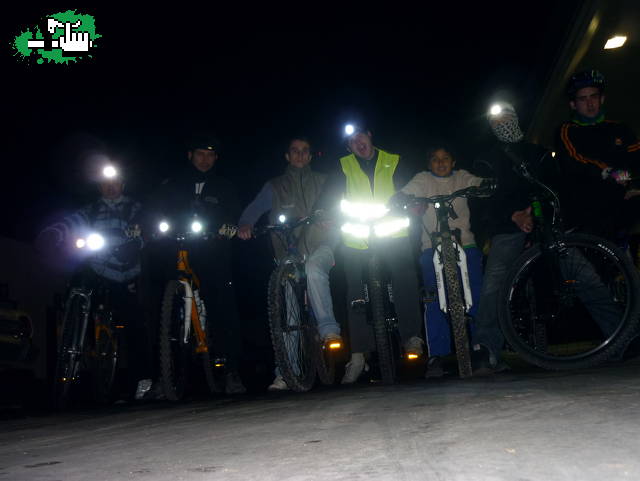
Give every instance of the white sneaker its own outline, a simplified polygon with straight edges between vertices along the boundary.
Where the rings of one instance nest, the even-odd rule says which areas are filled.
[[[143,379],[138,381],[137,387],[135,395],[135,400],[139,400],[143,399],[144,395],[151,389],[152,384],[152,380],[150,379]]]
[[[268,391],[284,391],[289,390],[289,389],[286,383],[282,377],[282,376],[278,375],[270,386],[267,387]]]
[[[341,384],[350,384],[355,383],[363,371],[369,371],[369,366],[365,363],[364,353],[352,353],[350,362],[347,363],[345,367],[345,373],[342,379]]]

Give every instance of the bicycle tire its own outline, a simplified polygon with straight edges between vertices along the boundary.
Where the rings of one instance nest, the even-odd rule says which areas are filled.
[[[397,378],[397,360],[394,354],[389,327],[387,322],[384,298],[385,293],[383,288],[381,263],[377,255],[372,255],[368,267],[368,289],[375,343],[377,354],[380,373],[383,384],[391,385],[395,383]]]
[[[521,254],[509,271],[501,290],[498,317],[501,328],[507,342],[525,361],[549,370],[581,369],[599,364],[623,349],[637,333],[640,314],[640,304],[637,298],[640,279],[629,257],[614,244],[604,239],[584,234],[567,234],[559,244],[568,250],[558,251],[558,257],[544,256],[540,245],[535,245]],[[541,269],[552,275],[549,265],[561,270],[563,279],[560,283],[552,282],[538,283],[535,296],[544,296],[545,303],[538,302],[538,308],[549,305],[556,314],[546,315],[545,350],[530,341],[531,337],[526,331],[526,326],[532,323],[527,317],[527,311],[517,307],[522,304],[519,286],[533,277]],[[577,292],[573,296],[571,305],[567,300],[573,289],[579,289],[582,282],[578,276],[580,272],[596,274],[600,287],[596,286],[597,292],[607,293],[599,303],[606,308],[615,307],[621,314],[616,329],[607,335],[589,311],[587,303],[583,303]],[[585,322],[591,322],[598,339],[570,344],[554,344],[553,333],[561,328],[563,319],[575,320],[579,308],[588,314],[580,318],[582,323],[580,333],[587,331]],[[569,349],[577,349],[582,345],[586,346],[584,352],[573,352]],[[581,269],[571,273],[570,267],[579,267],[582,263]],[[568,311],[567,307],[577,307],[575,311]],[[561,349],[565,349],[565,355],[561,355]],[[589,291],[596,292],[592,286]],[[551,298],[548,291],[553,291]]]
[[[108,404],[113,401],[113,386],[115,380],[118,356],[118,344],[115,332],[111,329],[110,322],[108,321],[109,327],[103,328],[96,332],[95,325],[93,331],[95,333],[93,357],[91,369],[93,399],[96,403],[104,405]],[[111,315],[107,310],[106,314]]]
[[[72,293],[67,300],[62,325],[60,345],[57,352],[56,367],[54,381],[53,404],[55,409],[62,410],[69,406],[70,400],[70,395],[71,387],[78,372],[80,360],[78,346],[83,315],[82,306],[83,298]]]
[[[159,335],[159,348],[160,378],[165,397],[170,401],[178,401],[183,398],[186,386],[192,348],[191,335],[185,344],[184,339],[184,296],[186,295],[184,286],[178,280],[171,280],[166,284],[162,302]]]
[[[280,370],[281,375],[289,388],[298,392],[308,391],[313,386],[317,369],[315,364],[316,352],[314,335],[315,329],[310,324],[309,313],[305,300],[305,287],[296,278],[293,265],[283,263],[274,270],[269,280],[268,295],[268,306],[270,329],[276,363]]]
[[[472,370],[469,346],[469,341],[464,302],[458,270],[456,257],[454,248],[452,243],[443,242],[441,246],[443,256],[444,274],[447,293],[447,309],[453,335],[459,373],[459,377],[464,379],[472,376]]]
[[[214,343],[213,323],[210,317],[212,313],[207,313],[207,317],[205,329],[205,334],[208,350],[204,352],[201,355],[202,364],[208,389],[211,394],[218,394],[224,392],[224,386],[223,382],[218,375],[218,369],[215,365],[215,359],[212,359],[212,351]],[[206,311],[206,306],[203,299],[201,297],[202,306],[205,307],[205,313]]]

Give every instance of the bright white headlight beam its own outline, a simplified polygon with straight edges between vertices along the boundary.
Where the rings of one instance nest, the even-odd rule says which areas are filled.
[[[191,228],[194,233],[198,233],[202,231],[203,226],[202,225],[199,221],[195,221],[191,224]]]
[[[286,216],[281,214],[278,218],[279,222],[281,223],[285,223],[287,219],[286,220]]]
[[[163,221],[161,222],[160,222],[158,227],[160,231],[160,232],[164,233],[168,231],[170,227],[168,223],[169,222]]]
[[[491,106],[489,113],[493,116],[501,115],[499,114],[502,112],[502,108],[499,104],[495,104]]]
[[[349,136],[353,135],[354,131],[355,133],[355,129],[354,125],[350,124],[347,124],[344,130],[346,135]]]
[[[85,247],[86,243],[85,239],[79,238],[78,237],[75,244],[78,249],[81,249]]]
[[[99,250],[103,248],[105,244],[105,239],[101,235],[96,233],[93,233],[88,236],[86,240],[86,244],[89,248],[89,249],[94,251]]]

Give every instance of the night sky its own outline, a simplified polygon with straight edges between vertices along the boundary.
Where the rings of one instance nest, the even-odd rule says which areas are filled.
[[[88,180],[87,149],[101,145],[127,167],[129,193],[144,199],[162,179],[187,163],[183,143],[191,131],[209,130],[223,141],[218,170],[237,184],[243,201],[248,202],[267,179],[284,169],[283,148],[289,136],[304,134],[311,138],[318,153],[315,166],[324,171],[335,167],[342,150],[340,134],[344,121],[365,119],[378,146],[401,154],[418,169],[424,165],[424,153],[430,142],[443,137],[456,143],[462,165],[469,164],[490,138],[482,115],[492,95],[501,90],[515,103],[524,122],[533,110],[578,2],[571,1],[445,3],[436,7],[425,1],[423,10],[394,9],[330,9],[322,4],[275,9],[261,10],[243,3],[238,11],[190,9],[178,4],[171,9],[127,10],[110,6],[80,10],[95,17],[97,31],[103,36],[91,59],[65,65],[28,63],[12,55],[12,39],[47,14],[80,7],[66,3],[52,8],[16,7],[3,18],[1,57],[3,128],[1,152],[3,170],[0,199],[3,213],[1,234],[30,241],[47,217],[90,201],[95,190]]]

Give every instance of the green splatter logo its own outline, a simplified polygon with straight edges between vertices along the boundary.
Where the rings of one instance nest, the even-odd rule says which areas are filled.
[[[84,58],[91,58],[98,40],[102,36],[96,33],[94,16],[78,13],[74,9],[66,11],[45,16],[37,25],[16,36],[13,42],[14,55],[25,60],[35,60],[39,65],[45,62],[63,63],[76,62]]]

